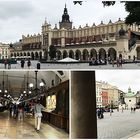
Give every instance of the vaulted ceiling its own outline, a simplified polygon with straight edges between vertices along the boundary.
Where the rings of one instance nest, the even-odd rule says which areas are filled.
[[[53,83],[54,84],[56,85],[59,84],[61,82],[69,79],[69,76],[68,71],[34,71],[0,71],[0,89],[1,91],[0,96],[4,95],[6,90],[7,90],[7,94],[11,95],[14,99],[16,97],[18,98],[24,91],[28,89],[29,91],[29,84],[32,83],[33,85],[33,89],[35,89],[36,88],[36,84],[37,82],[37,87],[39,89],[41,88],[39,84],[42,82],[44,83],[44,87],[47,89],[51,87]]]

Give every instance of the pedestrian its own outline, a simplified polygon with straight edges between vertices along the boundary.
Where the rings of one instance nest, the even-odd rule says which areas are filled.
[[[30,59],[28,59],[27,64],[27,65],[30,70],[31,63]]]
[[[133,58],[133,62],[135,62],[135,58],[136,59],[134,54]]]
[[[7,57],[4,61],[5,70],[7,67],[7,62],[8,64]]]
[[[12,60],[8,59],[8,69],[11,69],[11,61]]]
[[[11,103],[9,109],[10,113],[10,117],[13,117],[13,105]]]
[[[23,113],[24,111],[22,105],[19,105],[18,110],[18,119],[19,121],[23,121]]]
[[[133,109],[131,106],[131,114],[133,110]]]
[[[122,62],[123,62],[121,57],[120,59],[119,57],[119,67],[122,67]]]
[[[134,110],[134,114],[136,110],[135,106],[133,110]]]
[[[40,130],[41,120],[42,115],[41,111],[46,108],[44,106],[40,104],[40,100],[37,100],[37,102],[35,106],[34,106],[35,120],[35,128],[38,132]]]
[[[124,109],[122,106],[122,114]]]
[[[116,63],[118,68],[119,66],[119,58],[117,58],[117,62]]]
[[[16,119],[18,114],[17,106],[18,105],[14,104],[13,111],[13,115],[14,119]]]
[[[103,108],[100,108],[100,119],[103,119],[104,117],[103,112],[104,114],[104,112]]]
[[[112,58],[112,67],[114,67],[114,58]]]
[[[97,112],[98,119],[100,119],[100,113],[101,113],[99,108],[98,107]]]
[[[23,58],[21,61],[21,67],[23,70],[25,62]]]

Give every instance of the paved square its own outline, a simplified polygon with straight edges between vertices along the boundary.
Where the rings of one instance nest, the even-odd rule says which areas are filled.
[[[140,110],[137,109],[135,113],[131,113],[131,111],[129,110],[124,110],[123,114],[120,110],[120,112],[118,112],[115,110],[110,117],[110,113],[104,113],[104,119],[97,119],[98,133],[98,138],[103,139],[117,139],[124,138],[135,133],[140,130]]]

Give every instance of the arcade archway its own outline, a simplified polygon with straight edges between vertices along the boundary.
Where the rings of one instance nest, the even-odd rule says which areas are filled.
[[[75,54],[76,60],[81,60],[81,51],[80,50],[76,50]]]
[[[71,49],[69,52],[69,57],[74,59],[74,53]]]
[[[89,53],[87,49],[84,49],[83,52],[83,60],[88,60],[89,58]]]
[[[69,57],[68,56],[68,55],[67,51],[63,51],[63,58]]]
[[[105,49],[101,48],[99,51],[99,59],[101,60],[105,60],[106,58],[106,53]]]
[[[94,49],[93,48],[90,52],[90,59],[95,59],[93,60],[97,59],[97,51]]]
[[[117,54],[115,49],[114,48],[110,48],[108,51],[108,56],[110,59],[111,60],[116,60],[116,58]]]

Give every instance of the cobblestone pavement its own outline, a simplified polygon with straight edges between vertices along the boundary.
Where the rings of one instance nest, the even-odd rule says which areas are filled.
[[[124,138],[135,133],[140,130],[140,110],[136,110],[136,112],[135,113],[131,113],[130,110],[124,110],[123,114],[120,110],[120,112],[118,112],[115,110],[110,117],[110,113],[104,113],[104,119],[97,119],[98,133],[98,138],[101,139],[117,139]]]
[[[121,67],[117,67],[116,64],[113,68],[112,65],[108,64],[109,65],[92,66],[88,66],[90,65],[88,63],[84,63],[78,64],[80,63],[70,64],[53,64],[41,63],[41,69],[140,69],[140,63],[134,64],[136,63],[126,64],[125,64]],[[20,61],[19,60],[17,64],[13,64],[11,65],[11,69],[21,69],[20,65]],[[34,60],[34,62],[32,59],[31,64],[32,64],[30,69],[36,69],[38,61]],[[0,64],[0,69],[4,69],[4,64]],[[28,69],[27,65],[27,61],[26,60],[24,69]]]

